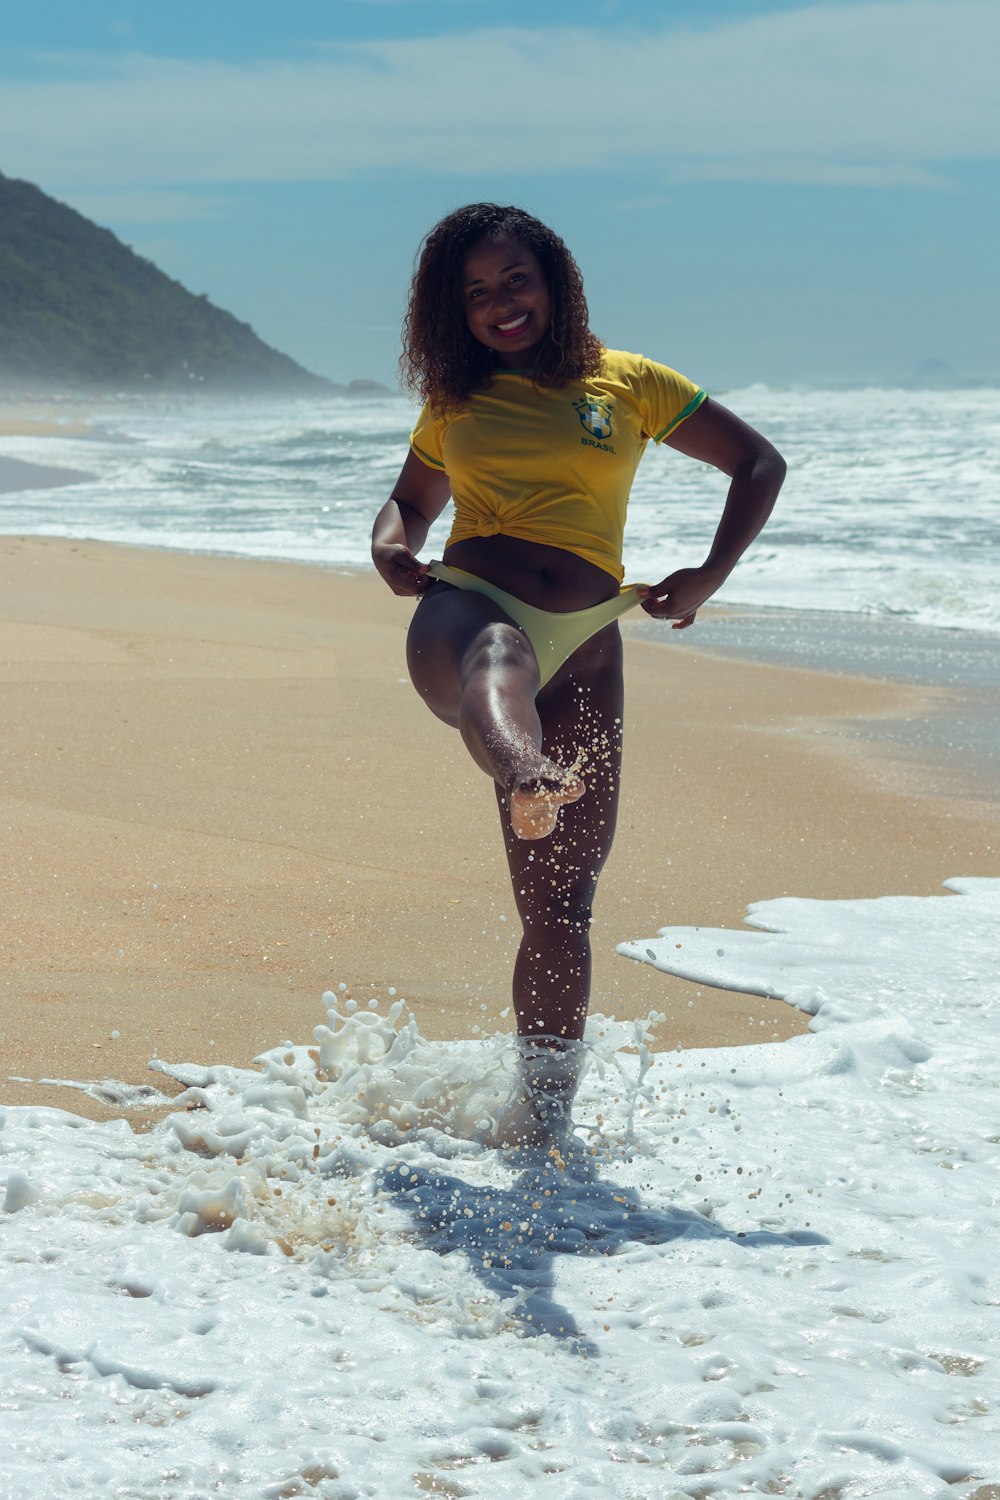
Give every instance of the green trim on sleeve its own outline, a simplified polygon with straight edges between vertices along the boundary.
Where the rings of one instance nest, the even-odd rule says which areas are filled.
[[[411,447],[416,453],[427,465],[443,472],[445,469],[445,465],[432,457],[411,440]]]
[[[707,391],[700,390],[667,427],[654,437],[654,442],[658,443],[664,440],[671,433],[707,399]]]

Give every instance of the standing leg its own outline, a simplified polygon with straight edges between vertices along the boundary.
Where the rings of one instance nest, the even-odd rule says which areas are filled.
[[[524,928],[513,980],[513,999],[520,1037],[540,1036],[581,1039],[590,997],[591,959],[589,935],[596,884],[614,838],[620,780],[623,702],[621,641],[617,625],[611,625],[578,650],[537,699],[543,730],[542,750],[561,765],[579,765],[588,787],[587,797],[562,811],[560,828],[550,837],[530,844],[514,834],[507,800],[497,792],[515,901]]]

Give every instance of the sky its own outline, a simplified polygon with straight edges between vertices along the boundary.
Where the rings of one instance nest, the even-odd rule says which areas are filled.
[[[0,172],[30,181],[107,227],[186,286],[249,322],[264,339],[324,376],[395,381],[399,326],[418,243],[439,217],[465,201],[518,202],[561,232],[582,266],[595,330],[606,342],[672,364],[709,389],[752,383],[894,381],[935,357],[969,378],[1000,378],[996,266],[1000,265],[1000,4],[992,0],[505,0],[176,0],[158,7],[141,0],[44,0],[6,13],[0,64]]]

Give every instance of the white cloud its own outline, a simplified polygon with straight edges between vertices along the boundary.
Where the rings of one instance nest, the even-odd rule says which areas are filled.
[[[257,181],[330,180],[395,169],[477,177],[622,170],[623,184],[641,174],[653,185],[702,179],[874,184],[934,182],[948,161],[992,158],[999,151],[995,56],[1000,55],[1000,7],[995,0],[875,0],[846,7],[824,4],[692,30],[674,27],[657,34],[588,29],[485,30],[448,36],[333,46],[308,60],[231,64],[146,57],[75,60],[76,76],[52,81],[9,81],[0,92],[0,129],[6,173],[88,190],[139,184],[145,189]],[[161,199],[165,219],[184,201]]]

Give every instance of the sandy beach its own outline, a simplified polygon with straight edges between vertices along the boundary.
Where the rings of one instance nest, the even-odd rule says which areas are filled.
[[[411,607],[364,574],[76,542],[0,538],[2,629],[4,998],[0,1059],[0,1097],[8,1103],[44,1102],[102,1117],[116,1109],[39,1079],[147,1081],[150,1056],[245,1064],[268,1045],[310,1039],[323,991],[344,982],[360,1003],[394,989],[411,1002],[428,1037],[479,1035],[503,1027],[516,930],[490,789],[456,738],[420,705],[404,673],[403,640]],[[788,894],[821,898],[937,893],[947,876],[997,873],[997,808],[933,795],[936,779],[885,747],[837,733],[842,722],[948,711],[949,692],[720,659],[665,644],[628,641],[626,763],[621,826],[596,909],[594,1008],[623,1018],[665,1011],[657,1038],[664,1049],[782,1039],[806,1028],[807,1018],[781,1003],[694,987],[616,956],[615,945],[675,923],[740,927],[748,903]]]

